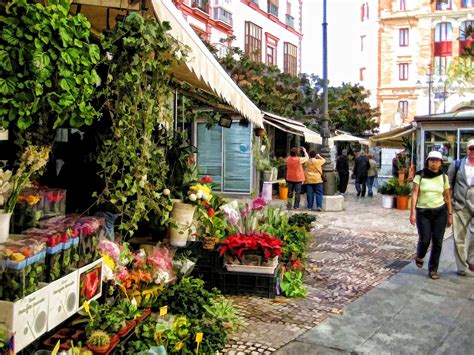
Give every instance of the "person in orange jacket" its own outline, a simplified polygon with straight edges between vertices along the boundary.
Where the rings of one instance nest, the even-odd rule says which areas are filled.
[[[309,159],[308,153],[304,147],[299,148],[293,147],[290,151],[290,156],[286,160],[286,179],[288,187],[288,193],[287,208],[290,209],[292,208],[293,198],[294,193],[294,201],[293,208],[298,209],[299,207],[302,184],[305,180],[305,175],[303,167],[303,164],[307,162]],[[301,150],[304,154],[304,157],[299,157],[298,154]]]

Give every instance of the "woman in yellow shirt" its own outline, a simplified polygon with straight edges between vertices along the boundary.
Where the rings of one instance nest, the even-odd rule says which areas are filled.
[[[415,260],[417,267],[421,268],[430,243],[431,243],[431,252],[428,267],[429,275],[431,279],[440,279],[437,271],[446,227],[451,226],[453,219],[448,177],[443,173],[442,166],[442,156],[440,152],[433,151],[428,154],[427,161],[427,167],[417,172],[413,180],[413,192],[410,219],[410,223],[417,226],[419,238],[417,246],[417,253]]]
[[[315,210],[319,212],[322,211],[323,193],[323,182],[322,175],[323,171],[322,166],[327,161],[314,151],[310,151],[309,155],[309,159],[306,163],[306,177],[305,182],[307,193],[307,208],[313,211],[314,202],[316,202],[316,208]]]

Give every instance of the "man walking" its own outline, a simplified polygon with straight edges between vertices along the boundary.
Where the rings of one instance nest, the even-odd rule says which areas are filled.
[[[370,166],[368,157],[366,156],[364,151],[361,151],[359,155],[355,160],[354,164],[353,173],[356,178],[355,186],[357,191],[357,197],[361,196],[365,197],[366,192],[368,175],[368,171]]]
[[[467,267],[469,266],[469,270],[474,272],[474,238],[472,232],[474,221],[474,139],[470,139],[467,144],[466,154],[468,155],[459,162],[454,161],[450,166],[448,170],[448,175],[453,195],[453,205],[454,213],[453,224],[455,251],[455,257],[458,275],[465,276]],[[468,234],[471,234],[471,238],[468,238]]]
[[[341,194],[345,193],[347,188],[349,177],[349,164],[347,156],[347,149],[343,149],[341,154],[336,160],[336,165],[335,169],[338,175],[339,179],[338,189]]]

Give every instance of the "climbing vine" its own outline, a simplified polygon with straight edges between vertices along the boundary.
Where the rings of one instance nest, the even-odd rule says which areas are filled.
[[[143,220],[148,220],[152,213],[160,217],[163,224],[167,222],[171,206],[170,200],[162,193],[169,169],[166,158],[168,148],[172,147],[173,143],[171,104],[171,87],[173,83],[170,73],[171,69],[178,61],[182,52],[176,42],[166,33],[170,29],[167,23],[158,23],[154,18],[145,18],[137,13],[132,13],[104,40],[104,48],[109,66],[104,90],[101,94],[106,102],[112,121],[111,134],[104,142],[104,146],[99,155],[98,162],[101,168],[100,176],[104,179],[105,189],[99,196],[99,202],[109,202],[115,205],[121,216],[120,229],[131,234],[138,228],[138,223]]]

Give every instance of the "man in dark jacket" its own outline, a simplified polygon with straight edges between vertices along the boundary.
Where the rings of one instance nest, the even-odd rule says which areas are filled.
[[[368,172],[370,165],[369,160],[364,151],[361,151],[359,155],[354,162],[353,174],[355,175],[356,179],[355,185],[357,192],[357,197],[361,196],[365,198],[366,190],[367,186]]]
[[[341,154],[336,160],[336,165],[335,169],[338,175],[339,179],[338,189],[340,193],[344,194],[346,191],[348,183],[349,177],[349,164],[347,156],[347,150],[343,149]]]

